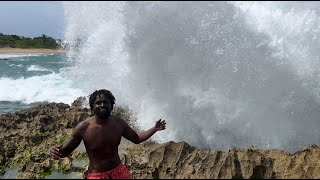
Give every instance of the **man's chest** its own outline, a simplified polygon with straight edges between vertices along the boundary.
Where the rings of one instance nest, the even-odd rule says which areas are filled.
[[[83,139],[88,148],[92,149],[96,149],[101,147],[110,146],[118,146],[120,143],[122,132],[122,131],[121,127],[114,125],[113,126],[99,127],[94,127],[96,126],[90,127],[87,130],[84,134]]]

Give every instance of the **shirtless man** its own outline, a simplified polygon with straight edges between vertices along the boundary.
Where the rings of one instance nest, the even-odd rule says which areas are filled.
[[[118,148],[122,136],[127,139],[136,144],[138,144],[150,138],[153,134],[166,128],[166,121],[159,119],[152,128],[139,134],[139,135],[126,123],[127,122],[119,117],[111,115],[111,112],[115,103],[115,99],[110,91],[104,89],[91,93],[89,100],[91,111],[92,109],[95,115],[77,124],[70,139],[64,144],[52,147],[50,152],[51,156],[55,159],[63,158],[69,156],[78,146],[83,139],[89,161],[88,174],[87,179],[105,179],[109,178],[114,179],[131,179],[132,177],[131,173],[121,161],[118,152]]]

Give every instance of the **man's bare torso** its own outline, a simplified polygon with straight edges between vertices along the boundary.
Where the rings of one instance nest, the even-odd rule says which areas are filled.
[[[95,122],[95,117],[91,117],[84,121],[81,127],[82,135],[86,150],[90,160],[89,167],[89,172],[103,172],[112,169],[116,167],[121,163],[120,158],[118,154],[118,147],[120,143],[122,134],[125,127],[120,118],[114,116],[110,116],[104,123],[99,124]]]
[[[78,147],[83,139],[89,159],[89,164],[88,173],[96,173],[108,171],[120,165],[121,162],[118,153],[118,147],[122,137],[123,137],[136,144],[143,142],[150,138],[153,134],[166,128],[166,124],[164,120],[159,119],[156,123],[154,127],[152,127],[148,130],[138,134],[121,118],[114,116],[110,116],[112,110],[115,103],[115,99],[110,91],[102,89],[91,94],[89,100],[91,109],[95,115],[77,124],[71,136],[68,141],[61,145],[52,147],[49,154],[55,159],[63,158],[68,156]]]

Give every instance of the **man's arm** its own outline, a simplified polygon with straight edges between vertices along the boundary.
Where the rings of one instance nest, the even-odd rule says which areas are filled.
[[[57,147],[57,146],[52,147],[51,151],[50,152],[51,156],[56,159],[63,158],[69,156],[79,145],[82,140],[82,136],[83,132],[87,126],[85,122],[80,122],[74,129],[70,139],[64,144],[61,145]]]
[[[136,144],[143,142],[148,139],[154,134],[158,131],[164,130],[166,127],[166,123],[164,119],[162,122],[160,118],[156,123],[155,126],[146,131],[143,132],[138,135],[128,124],[123,121],[125,124],[125,128],[123,133],[123,137],[124,137],[132,142]]]

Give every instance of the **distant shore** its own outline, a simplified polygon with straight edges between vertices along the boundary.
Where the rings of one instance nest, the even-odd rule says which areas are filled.
[[[57,54],[62,54],[66,53],[66,50],[47,49],[30,49],[14,48],[0,48],[0,54],[5,54],[22,53],[37,53],[52,54],[59,53]]]

